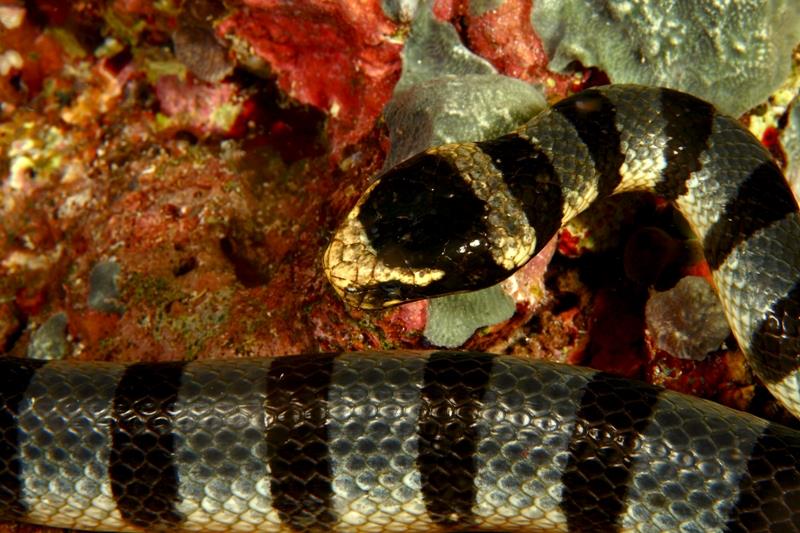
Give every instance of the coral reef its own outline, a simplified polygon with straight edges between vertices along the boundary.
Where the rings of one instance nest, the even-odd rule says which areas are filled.
[[[620,72],[647,72],[636,80],[680,85],[685,80],[716,87],[731,99],[705,94],[736,113],[760,103],[786,72],[786,42],[795,45],[798,11],[787,12],[782,24],[770,24],[788,2],[763,3],[747,21],[740,16],[755,4],[743,3],[710,21],[680,2],[667,19],[688,24],[678,35],[710,35],[693,49],[671,44],[669,26],[643,26],[630,20],[636,13],[655,13],[656,2],[604,3],[616,17],[591,30],[586,20],[603,20],[587,2],[570,2],[556,15],[551,1],[499,0],[465,2],[397,0],[351,2],[255,0],[186,2],[13,0],[0,7],[0,340],[6,353],[93,359],[141,360],[239,357],[346,349],[417,347],[446,344],[587,364],[747,407],[759,392],[734,346],[700,361],[680,360],[656,348],[645,331],[644,312],[650,289],[670,290],[684,274],[704,275],[706,266],[693,255],[691,239],[668,205],[643,197],[605,206],[563,231],[543,253],[494,292],[490,303],[418,302],[375,313],[346,308],[323,279],[320,256],[332,231],[380,170],[434,143],[491,137],[510,129],[565,94],[604,81],[604,72],[569,63],[574,59],[603,68],[613,81],[628,81]],[[797,173],[798,85],[796,77],[745,118],[793,176]],[[461,326],[454,321],[477,304],[476,320]],[[776,419],[782,416],[766,402],[752,408]],[[588,48],[577,31],[609,49]],[[734,53],[737,39],[745,43],[747,53]],[[708,55],[714,42],[722,52]],[[549,66],[545,48],[555,55]]]

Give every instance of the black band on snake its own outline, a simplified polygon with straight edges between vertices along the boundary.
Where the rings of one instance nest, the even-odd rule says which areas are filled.
[[[87,363],[0,358],[0,518],[69,528],[107,531],[422,532],[435,531],[687,531],[800,531],[800,432],[705,401],[587,369],[477,353],[411,353],[387,352],[177,363]],[[699,235],[729,322],[753,368],[786,407],[798,415],[798,281],[800,277],[800,229],[797,205],[778,167],[757,140],[733,119],[717,114],[711,105],[673,90],[611,85],[566,98],[511,134],[490,141],[434,147],[389,170],[367,191],[337,233],[325,255],[326,274],[347,303],[368,308],[492,285],[518,269],[567,221],[599,199],[620,191],[652,190],[675,203]]]

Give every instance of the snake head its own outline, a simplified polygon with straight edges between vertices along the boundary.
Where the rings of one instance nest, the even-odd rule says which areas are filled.
[[[392,168],[378,178],[364,194],[336,232],[324,256],[325,272],[338,294],[351,305],[367,309],[387,307],[408,301],[490,286],[506,278],[529,258],[535,245],[535,238],[530,234],[527,242],[520,246],[517,236],[528,226],[523,214],[504,209],[503,200],[487,179],[487,173],[498,173],[487,161],[480,161],[480,151],[472,144],[455,144],[429,149]]]

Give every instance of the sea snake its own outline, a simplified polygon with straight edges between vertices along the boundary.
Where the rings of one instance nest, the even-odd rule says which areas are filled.
[[[576,531],[800,531],[800,433],[712,403],[587,369],[478,353],[367,353],[162,363],[98,363],[0,358],[0,518],[62,527],[108,531]],[[629,86],[609,86],[568,97],[511,134],[490,141],[434,147],[389,170],[370,187],[332,239],[323,264],[335,288],[350,304],[375,308],[427,296],[491,285],[522,266],[563,224],[599,198],[624,190],[648,188],[674,201],[700,236],[730,323],[754,370],[786,405],[797,414],[797,289],[800,241],[797,207],[780,171],[758,142],[734,120],[717,114],[711,105],[677,91]]]
[[[354,307],[377,308],[451,292],[483,288],[502,281],[527,262],[568,221],[600,199],[625,191],[647,190],[675,203],[701,241],[727,319],[753,370],[788,409],[800,418],[800,217],[796,201],[782,173],[762,144],[733,118],[717,113],[712,105],[687,94],[668,89],[626,85],[614,85],[585,91],[561,101],[510,134],[485,142],[449,144],[428,149],[388,170],[365,192],[333,238],[324,258],[326,274],[338,293]]]

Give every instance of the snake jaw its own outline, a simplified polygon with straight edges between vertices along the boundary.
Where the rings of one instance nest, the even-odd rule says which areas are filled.
[[[354,227],[354,219],[351,215],[334,235],[323,256],[323,269],[330,283],[338,295],[348,304],[357,307],[363,307],[365,298],[357,283],[362,269],[374,271],[374,267],[377,260],[374,253],[370,253],[368,246],[361,243],[358,237],[359,233]]]
[[[323,257],[323,267],[327,277],[336,292],[348,305],[369,310],[385,308],[428,296],[418,290],[435,281],[442,279],[445,275],[445,271],[428,268],[412,268],[408,266],[390,266],[380,259],[375,249],[370,245],[367,233],[358,218],[357,206],[334,235]]]

